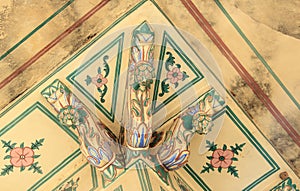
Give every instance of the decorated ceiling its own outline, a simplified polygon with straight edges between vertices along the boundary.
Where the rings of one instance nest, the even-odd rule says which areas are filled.
[[[16,41],[3,31],[0,61],[4,64],[0,85],[3,99],[0,122],[0,190],[44,190],[67,191],[105,190],[118,191],[135,190],[152,191],[182,190],[186,191],[211,190],[267,190],[271,191],[288,190],[299,190],[300,158],[299,114],[298,73],[284,68],[295,67],[296,57],[290,58],[286,66],[278,66],[281,58],[265,46],[268,42],[258,43],[261,37],[254,30],[268,35],[268,30],[236,10],[232,4],[224,1],[199,2],[190,0],[162,1],[95,1],[84,2],[71,0],[51,6],[44,4],[50,15],[43,20],[28,31],[20,31]],[[289,45],[297,48],[300,44],[290,45],[292,40],[273,32],[281,46],[277,51],[282,51],[287,55],[294,50],[285,49]],[[7,3],[3,5],[12,16],[19,6]],[[15,66],[8,69],[6,64],[15,60]],[[40,38],[41,42],[35,43]]]

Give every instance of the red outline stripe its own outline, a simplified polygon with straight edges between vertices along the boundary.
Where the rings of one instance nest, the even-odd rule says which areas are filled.
[[[63,39],[67,36],[77,28],[88,19],[98,11],[110,1],[111,0],[103,0],[83,16],[67,29],[48,44],[31,58],[23,64],[17,69],[13,72],[6,78],[2,81],[0,83],[0,89],[1,89],[6,86],[9,82],[15,78],[26,69],[34,63],[41,57],[51,49]]]
[[[293,140],[300,148],[300,137],[297,132],[286,119],[283,115],[276,107],[269,98],[255,81],[253,77],[249,74],[236,57],[225,44],[217,34],[208,22],[200,12],[195,5],[191,0],[180,0],[188,10],[189,12],[200,26],[210,38],[235,69],[255,94],[262,102],[265,106],[271,113],[277,121]]]

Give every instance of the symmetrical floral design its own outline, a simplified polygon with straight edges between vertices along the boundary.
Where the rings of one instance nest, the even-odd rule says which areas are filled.
[[[181,65],[179,64],[175,64],[175,59],[170,51],[165,54],[169,56],[166,61],[165,64],[165,69],[167,70],[167,74],[165,79],[161,82],[161,93],[159,93],[160,98],[161,97],[165,95],[164,94],[169,92],[170,85],[169,83],[173,84],[175,89],[176,88],[177,88],[179,84],[180,81],[184,81],[185,79],[189,77],[185,71],[181,71]]]
[[[116,144],[116,139],[113,133],[97,118],[87,108],[66,86],[59,81],[54,81],[53,84],[46,88],[42,93],[47,100],[55,109],[58,113],[58,117],[63,124],[73,127],[78,133],[82,143],[80,146],[84,155],[86,156],[89,162],[100,170],[104,170],[106,167],[114,162],[116,153],[118,152]]]
[[[80,119],[79,113],[77,108],[73,107],[70,105],[69,105],[66,107],[61,108],[59,113],[58,116],[59,119],[62,124],[69,126],[76,126],[77,123],[78,125],[79,117]]]
[[[104,68],[102,71],[100,66],[99,68],[98,66],[98,74],[94,77],[90,77],[88,74],[86,79],[86,81],[85,79],[87,85],[90,85],[91,83],[95,85],[97,89],[100,94],[100,102],[103,103],[105,102],[104,96],[106,95],[108,88],[106,84],[108,83],[107,77],[109,74],[110,69],[108,64],[107,61],[109,57],[106,54],[103,58],[103,62]]]
[[[126,127],[126,135],[127,145],[132,148],[137,149],[147,149],[149,145],[151,139],[152,133],[152,120],[151,103],[150,90],[153,83],[154,73],[153,56],[154,44],[154,34],[148,24],[144,22],[133,31],[131,54],[129,62],[128,76],[129,86],[128,106],[130,117],[129,121]]]
[[[232,159],[234,155],[234,153],[230,150],[226,149],[225,151],[222,149],[215,149],[217,150],[213,151],[211,162],[211,165],[215,168],[227,168],[231,165],[233,161]]]
[[[170,71],[167,73],[167,77],[170,81],[170,83],[175,84],[177,84],[179,80],[182,80],[184,75],[183,74],[180,70],[180,68],[175,67],[171,70],[173,71]]]
[[[24,147],[24,143],[21,143],[19,147],[16,147],[17,143],[12,143],[11,141],[5,142],[7,141],[1,140],[1,141],[3,145],[3,148],[6,148],[6,153],[10,153],[4,157],[4,159],[10,159],[10,165],[5,165],[5,168],[2,168],[1,175],[2,176],[9,175],[10,172],[13,172],[14,167],[16,168],[20,168],[21,172],[25,170],[26,167],[29,167],[28,170],[33,170],[33,173],[37,172],[38,173],[42,174],[41,166],[38,166],[38,162],[34,162],[36,158],[40,157],[40,155],[35,155],[34,149],[35,150],[37,150],[43,145],[44,139],[39,139],[32,143],[31,142],[31,147]]]
[[[196,105],[191,107],[182,115],[183,125],[184,126],[186,130],[193,130],[200,134],[207,134],[209,130],[209,125],[212,119],[213,110],[212,107],[212,102],[216,99],[212,96],[215,94],[213,90],[212,92],[207,93]]]
[[[195,133],[204,134],[208,133],[209,129],[212,125],[212,115],[217,111],[222,108],[223,102],[218,105],[221,107],[213,107],[214,101],[222,101],[218,95],[213,89],[200,98],[198,102],[193,106],[190,107],[182,113],[179,117],[175,118],[171,127],[166,133],[165,137],[164,142],[158,152],[158,158],[163,165],[167,170],[173,170],[178,168],[185,164],[188,160],[189,154],[188,148],[191,140]]]
[[[74,182],[73,177],[71,180],[59,187],[57,191],[76,191],[79,185],[78,183],[80,179],[81,178],[77,178]]]
[[[210,161],[210,163],[206,163],[206,165],[204,165],[202,170],[201,173],[205,173],[205,172],[209,173],[211,171],[209,170],[214,171],[215,167],[221,174],[222,169],[227,169],[227,173],[229,173],[235,177],[239,178],[238,171],[235,166],[232,165],[234,161],[238,161],[238,160],[235,156],[235,155],[239,155],[239,153],[245,145],[245,143],[239,144],[235,144],[235,146],[230,146],[230,150],[225,143],[222,149],[216,147],[218,146],[214,142],[206,141],[206,142],[208,146],[206,146],[210,149],[208,150],[213,152],[211,156],[207,156],[207,157]]]
[[[23,167],[21,166],[27,167],[33,164],[34,160],[34,152],[31,148],[27,147],[22,148],[20,147],[15,147],[17,148],[13,148],[10,153],[10,163],[15,167]]]
[[[135,83],[139,83],[144,81],[151,80],[151,82],[154,76],[154,68],[152,64],[146,63],[142,63],[138,65],[136,65],[133,67],[134,73],[134,79]]]

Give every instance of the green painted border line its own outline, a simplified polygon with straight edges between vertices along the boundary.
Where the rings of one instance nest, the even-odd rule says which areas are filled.
[[[150,191],[153,191],[152,186],[150,179],[149,172],[148,174],[147,166],[144,164],[142,164],[144,169],[144,173],[146,177],[148,187]]]
[[[243,112],[246,117],[247,115],[247,117],[260,133],[269,144],[273,147],[275,152],[279,155],[282,160],[289,166],[292,171],[293,169],[293,168],[281,155],[278,151],[273,145],[270,141],[259,128],[254,122],[247,112],[244,110],[230,93],[230,92],[227,91],[229,90],[226,90],[228,94],[231,98],[237,105],[242,112]],[[295,175],[299,178],[300,178],[297,174]]]
[[[75,171],[69,176],[65,179],[58,185],[53,189],[51,190],[54,191],[55,191],[67,181],[80,171],[89,164],[87,163],[84,164],[79,168]]]
[[[252,189],[265,179],[273,174],[279,170],[280,168],[276,162],[274,160],[265,150],[262,146],[250,132],[246,127],[234,113],[229,106],[226,106],[226,109],[222,111],[222,114],[226,114],[232,121],[236,126],[261,155],[267,162],[271,167],[272,169],[268,171],[249,185],[244,188],[243,191],[248,191]],[[192,177],[196,182],[197,182],[202,179],[187,165],[188,168],[184,167],[184,168]],[[219,116],[217,117],[221,116],[223,115],[217,115]]]
[[[242,190],[246,191],[250,190],[253,188],[265,179],[280,169],[280,168],[276,162],[274,160],[265,150],[252,134],[245,126],[229,107],[227,106],[225,112],[230,119],[231,119],[244,135],[259,152],[263,157],[269,164],[272,168],[272,169],[267,172],[259,178]]]
[[[94,189],[98,188],[98,182],[96,168],[90,165],[92,178],[93,184],[93,188],[89,190],[91,191],[96,190]]]
[[[53,121],[64,131],[77,143],[80,144],[78,137],[71,129],[70,131],[70,128],[66,126],[61,124],[57,118],[57,117],[52,114],[46,107],[39,102],[35,103],[37,104],[37,108],[41,111],[48,117]]]
[[[80,155],[81,153],[80,149],[77,149],[77,150],[70,155],[70,156],[63,160],[63,162],[58,165],[51,171],[37,182],[31,187],[27,190],[30,191],[36,190],[46,182],[50,179],[57,173],[70,163],[72,161]]]
[[[135,164],[138,175],[138,179],[139,178],[142,190],[145,191],[146,189],[146,187],[144,181],[144,177],[142,177],[142,173],[139,166],[139,162],[135,163]]]
[[[188,164],[183,167],[186,171],[195,181],[204,191],[211,191],[211,190],[199,176],[195,173],[191,167]]]
[[[246,36],[238,25],[232,18],[228,12],[226,10],[219,0],[214,0],[214,1],[226,17],[234,27],[236,30],[248,45],[257,57],[262,63],[265,67],[270,73],[280,86],[285,92],[292,101],[297,107],[300,111],[300,105],[297,101],[296,99],[288,89],[274,72],[266,61],[251,42]]]
[[[81,54],[88,48],[104,35],[112,28],[131,13],[142,5],[145,1],[142,1],[137,4],[122,16],[118,19],[111,25],[107,28],[90,42],[75,54],[69,59],[56,69],[56,70],[46,77],[40,82],[27,92],[19,99],[3,111],[0,115],[1,118],[3,116],[24,99],[28,96],[45,82],[58,72],[75,59]],[[176,29],[175,25],[172,22],[160,8],[156,3],[154,0],[151,0],[151,1],[165,17],[170,23],[177,31],[180,35],[181,36],[182,36],[180,32]],[[219,82],[223,88],[225,88],[223,84],[218,80],[220,79],[213,74],[215,73],[212,73]],[[202,60],[197,53],[196,56]],[[205,66],[210,70],[208,71],[212,72],[208,66]],[[193,52],[196,53],[194,49],[192,48]],[[191,47],[189,44],[188,42],[189,48],[190,47]],[[187,42],[186,40],[185,40],[184,38],[185,42]]]
[[[12,129],[13,127],[27,116],[36,109],[37,109],[40,111],[54,122],[65,132],[77,143],[79,144],[79,141],[77,135],[68,128],[68,127],[61,125],[58,119],[44,106],[39,102],[36,102],[17,117],[10,122],[12,123],[7,124],[5,127],[0,130],[0,137],[8,131]]]
[[[84,63],[77,69],[69,74],[66,79],[80,91],[91,103],[95,105],[97,109],[101,112],[112,122],[114,122],[115,113],[116,109],[117,96],[117,92],[119,85],[119,80],[122,58],[122,53],[121,49],[123,48],[124,36],[124,32],[123,32],[116,38],[109,43],[102,49],[95,54],[88,60]],[[114,47],[116,46],[116,44],[118,48],[118,52],[116,62],[116,66],[114,75],[114,88],[110,91],[112,91],[112,102],[110,110],[110,112],[88,91],[83,87],[81,83],[76,80],[75,78],[86,69],[95,62],[108,51]]]
[[[167,105],[168,104],[185,91],[197,83],[201,81],[204,77],[203,75],[193,63],[185,54],[182,50],[175,42],[171,37],[166,31],[164,31],[163,36],[162,46],[160,52],[158,67],[156,78],[157,79],[154,86],[154,91],[153,102],[154,102],[152,110],[153,110],[153,114],[157,113],[162,107]],[[163,68],[166,49],[167,48],[167,44],[169,44],[176,53],[188,68],[195,74],[195,78],[190,81],[185,85],[171,95],[160,104],[156,107],[156,103],[158,96],[159,89],[161,78],[161,73]]]
[[[191,46],[187,41],[176,27],[174,24],[162,10],[155,1],[156,0],[150,0],[156,7],[165,17],[169,22],[175,29],[187,44],[195,54],[201,61],[204,65],[215,78],[219,83],[220,86],[226,90],[226,91],[238,106],[248,118],[252,123],[258,130],[266,139],[269,142],[279,155],[285,162],[289,167],[291,167],[290,165],[282,156],[277,150],[270,142],[258,127],[251,118],[244,110],[242,107],[231,94],[226,88],[224,84],[221,81],[218,76],[217,77],[210,68],[198,54]]]
[[[74,0],[70,0],[66,3],[59,9],[50,16],[44,21],[35,28],[23,38],[8,50],[0,56],[0,61],[4,59],[6,56],[12,52],[17,48],[24,42],[40,29],[44,26],[54,18],[65,9],[71,4],[75,1]]]
[[[73,55],[66,61],[51,73],[38,83],[32,88],[24,94],[21,98],[17,99],[18,100],[14,102],[2,112],[1,111],[0,118],[2,117],[19,103],[33,92],[39,87],[43,84],[54,75],[65,67],[80,55],[87,49],[91,46],[98,40],[103,36],[111,29],[134,11],[146,2],[148,0],[143,0],[137,4],[127,12],[115,21],[108,27],[102,32],[88,43],[81,49]]]
[[[37,109],[40,111],[50,119],[54,122],[67,134],[77,143],[79,143],[78,137],[71,130],[65,126],[60,125],[60,124],[56,117],[46,108],[39,102],[37,102],[28,108],[13,120],[3,128],[0,131],[0,137],[2,136],[10,130],[17,124],[35,110]],[[47,181],[63,168],[70,162],[80,155],[81,154],[80,149],[77,149],[77,150],[65,159],[64,158],[64,162],[61,163],[57,166],[53,168],[55,169],[51,171],[46,175],[42,178],[38,180],[38,182],[33,185],[29,190],[31,190],[37,186],[39,187]]]

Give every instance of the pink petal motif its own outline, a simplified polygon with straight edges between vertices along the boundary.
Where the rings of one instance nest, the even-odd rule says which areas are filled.
[[[232,151],[227,149],[227,150],[224,151],[223,156],[224,156],[226,160],[231,160],[233,158],[234,154]]]
[[[170,81],[173,85],[174,84],[179,80],[176,78],[171,78]]]
[[[102,82],[103,76],[102,74],[97,74],[95,78],[94,76],[92,79],[92,83],[96,85],[96,86],[100,88],[102,86],[101,82],[102,83],[101,81],[99,84],[98,79],[101,79]]]
[[[21,154],[22,156],[23,152],[23,149],[19,147],[15,147],[17,148],[12,149],[10,153],[11,158],[19,158]]]
[[[92,77],[92,83],[96,85],[97,85],[97,79],[99,78],[95,77]]]
[[[177,79],[180,80],[183,78],[183,73],[182,72],[178,72]]]
[[[100,82],[101,86],[106,84],[108,82],[107,78],[102,78],[102,82],[101,83]]]
[[[173,77],[173,72],[171,71],[170,70],[167,74],[167,78],[170,79],[174,78]]]
[[[223,168],[227,168],[231,165],[233,161],[230,159],[226,159],[223,161],[221,161],[221,165],[219,165]]]
[[[32,165],[34,161],[34,158],[32,157],[27,157],[29,158],[25,157],[27,158],[21,159],[22,166],[26,167]]]
[[[102,79],[103,77],[103,75],[101,74],[97,74],[96,76],[97,80],[98,78]]]
[[[13,166],[18,167],[25,166],[23,167],[31,166],[29,165],[33,164],[34,160],[33,155],[34,157],[34,151],[30,148],[29,147],[21,148],[17,147],[17,148],[12,149],[10,153],[11,159],[10,161]]]
[[[22,164],[22,159],[19,158],[21,157],[15,157],[10,159],[10,163],[15,167],[20,167],[24,164]]]
[[[214,159],[215,158],[219,159],[220,156],[223,156],[223,152],[225,152],[221,149],[216,149],[213,153],[212,155]]]
[[[218,168],[222,165],[222,161],[219,160],[219,158],[214,158],[211,160],[211,164],[214,168]]]
[[[173,74],[174,73],[181,73],[179,68],[175,67],[172,69]]]
[[[34,152],[31,148],[27,147],[24,147],[23,150],[23,155],[27,158],[29,158],[34,156]]]

